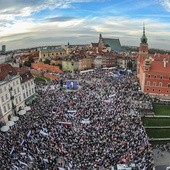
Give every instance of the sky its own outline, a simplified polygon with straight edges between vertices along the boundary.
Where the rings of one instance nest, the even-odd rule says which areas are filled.
[[[50,45],[65,45],[69,42],[71,44],[89,44],[92,42],[98,42],[100,32],[104,38],[119,38],[122,46],[123,45],[139,46],[142,34],[143,24],[144,22],[146,30],[146,35],[148,39],[149,48],[156,48],[170,50],[170,0],[0,0],[0,46],[4,44],[6,45],[7,51],[15,49],[27,48]]]

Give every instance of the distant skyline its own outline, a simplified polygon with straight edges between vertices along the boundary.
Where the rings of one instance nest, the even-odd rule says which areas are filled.
[[[68,43],[73,44],[89,44],[92,42],[98,42],[100,32],[104,38],[119,38],[122,45],[126,45],[139,46],[141,35],[142,37],[142,31],[143,23],[145,23],[146,31],[146,35],[148,39],[149,48],[157,48],[170,50],[170,0],[115,0],[26,0],[0,0],[0,47],[5,43],[7,50],[26,48],[49,45],[63,45]]]

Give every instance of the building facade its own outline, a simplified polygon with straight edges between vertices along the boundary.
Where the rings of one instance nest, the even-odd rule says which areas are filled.
[[[153,95],[166,96],[170,96],[170,55],[168,54],[158,54],[152,55],[148,54],[148,46],[147,39],[145,33],[145,28],[143,28],[143,34],[141,40],[137,62],[137,77],[138,77],[142,92],[147,93]]]
[[[23,96],[21,84],[20,77],[17,73],[15,69],[9,64],[1,64],[0,67],[1,72],[0,77],[0,106],[1,110],[0,121],[5,121],[9,120],[10,116],[14,115],[19,109],[24,107],[25,105],[24,99]]]
[[[34,79],[31,74],[29,70],[20,70],[17,68],[12,67],[10,64],[0,64],[0,121],[2,122],[6,122],[11,119],[9,118],[13,115],[16,115],[18,111],[24,108],[25,107],[25,103],[28,98],[34,94],[35,94],[35,88]],[[24,94],[25,92],[25,96]],[[27,94],[28,92],[28,96]]]

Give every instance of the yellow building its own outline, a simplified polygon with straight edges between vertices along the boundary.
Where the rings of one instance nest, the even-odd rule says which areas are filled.
[[[62,57],[66,55],[66,51],[64,49],[60,48],[56,49],[41,49],[39,52],[39,60],[43,60],[41,61],[46,60],[44,59],[48,57],[49,58],[50,56],[51,59],[55,59],[59,57]]]

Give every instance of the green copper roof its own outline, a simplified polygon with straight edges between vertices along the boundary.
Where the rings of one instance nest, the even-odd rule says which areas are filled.
[[[121,51],[121,45],[119,39],[113,39],[107,38],[103,38],[103,43],[104,43],[106,47],[111,47],[111,51]]]
[[[51,60],[51,57],[47,56],[43,57],[48,60]]]
[[[143,25],[143,34],[141,38],[141,43],[146,44],[147,44],[147,38],[145,34],[145,27]]]
[[[145,60],[145,65],[150,65],[150,60],[148,56]]]

